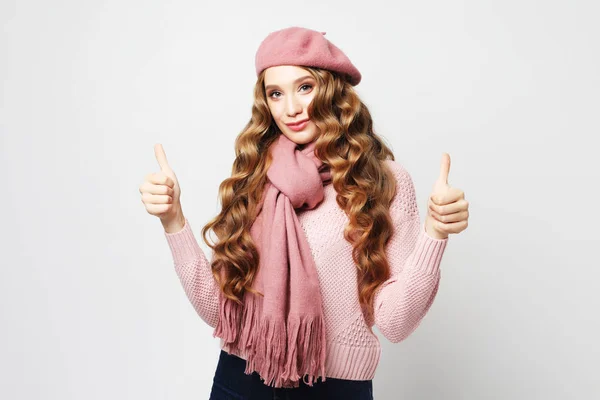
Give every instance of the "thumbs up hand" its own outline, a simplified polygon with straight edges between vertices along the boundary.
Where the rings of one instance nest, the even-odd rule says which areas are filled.
[[[177,231],[184,227],[185,219],[182,212],[180,201],[180,187],[176,176],[173,170],[168,163],[164,150],[161,144],[156,144],[154,147],[155,156],[158,162],[160,168],[160,172],[147,174],[139,188],[142,202],[145,206],[148,213],[155,216],[159,217],[163,225],[167,231]]]
[[[425,228],[428,235],[437,239],[446,239],[450,233],[459,233],[466,229],[468,225],[469,211],[468,213],[469,204],[464,197],[464,192],[459,189],[451,187],[448,183],[448,178],[450,167],[450,157],[447,153],[443,153],[441,164],[440,175],[435,183],[431,194],[428,201],[428,214],[426,219]]]

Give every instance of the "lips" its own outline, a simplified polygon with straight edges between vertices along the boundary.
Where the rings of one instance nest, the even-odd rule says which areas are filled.
[[[308,121],[308,119],[303,120],[292,123],[286,123],[286,125],[292,127],[301,125],[303,123]]]
[[[310,119],[307,119],[293,123],[287,123],[286,125],[291,129],[295,131],[299,131],[301,130],[308,124],[309,120]]]

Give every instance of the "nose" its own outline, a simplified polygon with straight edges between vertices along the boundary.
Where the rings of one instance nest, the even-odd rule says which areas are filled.
[[[286,107],[286,113],[289,117],[293,117],[302,112],[302,107],[300,103],[296,97],[294,96],[287,96]]]

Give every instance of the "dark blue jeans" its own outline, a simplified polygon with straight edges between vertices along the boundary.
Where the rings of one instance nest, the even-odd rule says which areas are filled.
[[[327,377],[325,381],[317,380],[312,387],[307,385],[301,380],[299,388],[275,388],[265,385],[258,374],[254,371],[250,376],[244,373],[246,361],[236,356],[231,355],[222,350],[219,359],[209,400],[288,400],[305,399],[318,400],[322,399],[333,400],[341,399],[348,400],[373,400],[372,380],[362,381],[357,381],[331,378]]]

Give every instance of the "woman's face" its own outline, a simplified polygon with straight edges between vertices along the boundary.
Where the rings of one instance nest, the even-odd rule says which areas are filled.
[[[266,69],[264,79],[265,91],[268,105],[273,118],[282,133],[288,138],[298,144],[302,145],[312,142],[318,135],[318,127],[309,119],[308,108],[316,92],[317,82],[308,71],[300,67],[284,65],[271,67]]]

